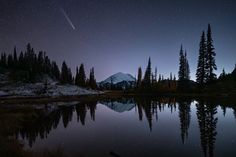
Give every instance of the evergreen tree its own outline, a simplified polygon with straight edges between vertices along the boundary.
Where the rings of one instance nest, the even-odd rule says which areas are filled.
[[[27,44],[26,51],[20,53],[19,58],[17,55],[16,47],[14,47],[14,49],[13,53],[11,53],[7,57],[5,53],[1,53],[0,64],[0,66],[8,69],[12,71],[10,76],[15,80],[25,81],[30,82],[38,81],[37,78],[43,74],[46,74],[53,78],[60,80],[60,71],[56,63],[57,62],[52,62],[46,54],[47,53],[40,51],[37,55],[34,51],[29,42],[29,44]],[[70,83],[71,77],[73,81],[72,75],[67,73],[67,79],[62,81],[70,81],[66,83]]]
[[[191,79],[190,78],[190,71],[188,62],[187,57],[187,55],[186,50],[184,54],[183,52],[183,48],[181,44],[181,46],[179,56],[179,73],[178,71],[179,79],[180,81],[187,80]]]
[[[143,81],[145,86],[148,87],[152,86],[151,85],[151,73],[152,75],[151,68],[151,58],[149,57],[148,65],[145,72],[144,79]]]
[[[190,80],[190,70],[187,58],[187,54],[185,50],[184,63],[185,63],[184,66],[184,79],[186,80]]]
[[[86,85],[86,77],[85,73],[84,66],[85,65],[81,64],[79,69],[78,78],[78,86],[85,87]]]
[[[206,49],[207,51],[206,46],[205,32],[203,30],[202,34],[201,39],[199,46],[200,47],[199,49],[199,53],[198,62],[196,74],[196,81],[201,85],[205,83],[206,83],[206,55],[207,57],[206,53],[207,55]]]
[[[68,67],[65,61],[63,61],[61,71],[61,83],[65,84],[63,83],[69,83],[68,75],[69,73]]]
[[[77,65],[76,70],[75,81],[75,85],[77,85],[78,87],[79,83],[79,79],[78,72],[79,74],[78,70],[78,66]]]
[[[60,80],[60,71],[58,66],[54,60],[52,63],[52,73],[54,77],[58,80]]]
[[[185,79],[185,64],[186,66],[185,62],[185,58],[182,45],[181,46],[179,56],[179,73],[178,71],[179,80],[182,81]]]
[[[140,87],[141,86],[142,78],[142,70],[140,66],[138,69],[138,74],[137,83],[137,87]]]
[[[207,46],[206,67],[207,77],[207,81],[208,83],[213,81],[216,80],[216,73],[215,75],[214,70],[217,70],[217,67],[215,63],[215,58],[216,54],[214,50],[212,35],[211,28],[210,24],[208,24],[207,37]]]
[[[92,89],[96,89],[97,87],[97,85],[94,72],[94,68],[93,67],[90,71],[89,80],[89,87]]]

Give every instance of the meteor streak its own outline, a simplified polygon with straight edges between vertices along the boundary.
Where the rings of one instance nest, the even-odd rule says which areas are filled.
[[[60,8],[60,10],[66,19],[69,24],[72,28],[74,31],[75,29],[75,27],[73,23],[72,22],[63,8]]]

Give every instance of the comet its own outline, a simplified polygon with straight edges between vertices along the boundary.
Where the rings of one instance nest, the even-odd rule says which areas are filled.
[[[66,19],[68,23],[72,28],[74,31],[75,29],[75,27],[71,20],[63,8],[60,8],[60,10]]]

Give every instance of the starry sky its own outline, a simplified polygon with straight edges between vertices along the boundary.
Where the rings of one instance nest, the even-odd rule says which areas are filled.
[[[112,74],[119,72],[129,73],[135,76],[140,65],[145,71],[149,55],[151,58],[153,71],[156,66],[158,74],[163,74],[166,78],[170,72],[177,75],[178,67],[179,48],[182,43],[187,52],[190,65],[191,79],[195,79],[197,61],[200,37],[202,31],[207,29],[208,22],[212,25],[213,38],[216,51],[216,63],[219,69],[215,72],[218,74],[225,68],[226,72],[231,72],[236,62],[236,45],[235,41],[236,35],[236,1],[232,0],[125,0],[0,0],[0,51],[9,53],[13,51],[15,45],[19,51],[25,49],[25,46],[29,41],[36,51],[45,50],[51,59],[57,61],[60,66],[64,59],[74,72],[76,67],[84,62],[88,74],[90,68],[94,65],[97,81],[101,81]]]

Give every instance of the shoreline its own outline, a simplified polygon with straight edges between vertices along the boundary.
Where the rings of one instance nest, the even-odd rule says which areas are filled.
[[[218,100],[234,102],[236,103],[236,93],[211,93],[207,94],[195,93],[128,93],[120,91],[108,91],[98,94],[86,94],[82,95],[64,96],[54,96],[56,97],[50,96],[16,96],[4,97],[0,97],[0,104],[14,104],[19,103],[17,104],[28,103],[44,103],[57,102],[82,101],[91,101],[107,99],[116,99],[124,97],[129,98],[135,98],[139,97],[144,98],[153,97],[157,98],[162,97],[175,98],[180,99],[184,98],[189,99],[203,100],[210,99],[214,99]]]

